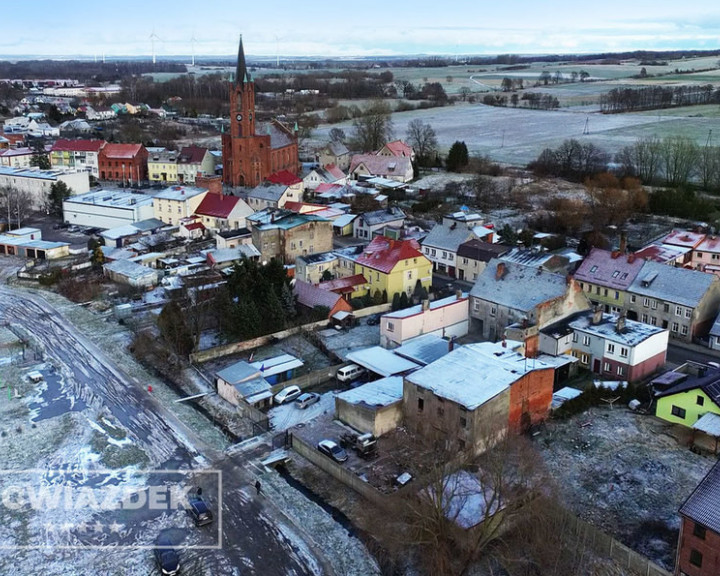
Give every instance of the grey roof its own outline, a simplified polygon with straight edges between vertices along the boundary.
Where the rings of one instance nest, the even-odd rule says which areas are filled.
[[[717,462],[685,502],[680,509],[680,514],[708,528],[718,534],[720,534],[720,462]]]
[[[270,135],[271,139],[271,148],[276,149],[288,146],[293,143],[293,139],[287,131],[287,130],[280,126],[275,122],[266,122],[264,123],[258,123],[256,130],[256,135]]]
[[[345,155],[350,153],[348,149],[342,142],[330,141],[326,147],[327,152],[332,155],[336,156],[340,156]]]
[[[378,210],[364,213],[359,216],[368,226],[380,225],[406,218],[404,212],[400,209],[394,206],[386,209]]]
[[[702,375],[696,377],[689,376],[681,382],[663,391],[657,392],[656,397],[664,397],[686,392],[693,390],[700,389],[720,408],[720,369],[708,367]]]
[[[248,380],[255,377],[260,376],[259,370],[245,361],[240,361],[231,365],[216,373],[216,376],[232,385]]]
[[[708,412],[701,416],[692,427],[693,429],[715,437],[720,437],[720,415],[710,412]]]
[[[672,267],[667,265],[651,261],[646,261],[628,290],[630,293],[645,296],[694,308],[698,305],[717,278],[715,275],[689,269]]]
[[[357,404],[369,407],[384,407],[401,401],[403,396],[403,378],[400,376],[389,376],[346,391],[337,395],[338,398],[350,404]]]
[[[448,250],[455,253],[461,244],[473,237],[473,233],[468,228],[454,224],[447,226],[440,224],[436,224],[430,231],[423,241],[421,245]]]
[[[233,385],[243,398],[250,400],[252,396],[261,395],[260,398],[256,398],[255,401],[271,395],[270,391],[271,387],[265,378],[259,376]]]
[[[104,264],[104,268],[109,270],[115,273],[120,274],[128,278],[133,278],[135,279],[142,278],[148,275],[153,275],[157,280],[157,272],[153,269],[133,262],[129,260],[120,259]]]
[[[433,362],[445,355],[450,351],[450,342],[441,337],[433,334],[425,334],[408,340],[401,346],[393,350],[394,353],[410,360],[424,366]]]
[[[174,185],[165,189],[154,195],[154,198],[178,201],[183,201],[201,194],[205,194],[209,191],[205,188],[201,188],[183,185]]]
[[[501,256],[509,251],[510,247],[500,244],[493,244],[477,239],[473,238],[459,245],[457,251],[457,257],[464,257],[479,261],[488,262],[493,258]]]
[[[470,293],[472,297],[495,303],[499,305],[524,312],[529,312],[540,304],[562,297],[566,293],[567,285],[565,276],[540,270],[535,267],[530,267],[515,263],[505,262],[499,259],[492,259],[484,270],[478,277]],[[496,277],[499,264],[504,265],[505,271],[500,278]]]
[[[377,346],[372,347],[359,350],[354,350],[347,354],[347,359],[379,375],[384,377],[402,374],[417,369],[419,365],[411,361],[401,357],[384,348]]]
[[[159,229],[164,227],[168,225],[161,220],[154,218],[147,219],[135,222],[131,225],[140,231],[151,231]]]
[[[306,264],[314,264],[321,263],[330,262],[337,259],[337,255],[333,251],[325,252],[313,254],[298,256],[295,261],[301,261]]]
[[[625,255],[620,253],[594,248],[577,269],[574,275],[576,280],[583,281],[615,289],[624,290],[628,289],[633,281],[639,274],[643,266],[643,261],[633,255]]]
[[[253,198],[277,203],[288,188],[286,185],[264,183],[252,189],[247,194],[248,198]]]
[[[349,224],[353,222],[357,215],[353,214],[343,214],[334,220],[333,225],[335,227],[342,228]]]
[[[611,314],[603,314],[601,321],[597,324],[593,324],[593,311],[582,313],[579,317],[569,322],[569,326],[575,330],[600,336],[607,340],[630,346],[635,346],[656,334],[663,332],[667,332],[667,330],[659,327],[631,320],[625,320],[625,328],[623,332],[618,332],[616,329],[618,317]]]
[[[718,314],[709,332],[709,335],[718,337],[719,335],[720,337],[720,314]]]

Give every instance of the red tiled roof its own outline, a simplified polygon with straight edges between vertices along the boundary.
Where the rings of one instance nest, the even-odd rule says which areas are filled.
[[[92,152],[98,152],[105,144],[105,140],[80,140],[58,139],[52,147],[52,151]]]
[[[267,176],[267,180],[275,184],[280,184],[288,186],[291,186],[302,182],[302,179],[301,179],[287,170],[283,170]]]
[[[189,231],[195,230],[198,229],[204,229],[204,225],[202,223],[198,222],[194,222],[194,223],[184,225],[185,228]]]
[[[189,146],[181,148],[178,158],[179,163],[184,164],[201,164],[207,152],[206,148],[194,146]]]
[[[326,206],[294,201],[289,201],[284,204],[284,209],[289,210],[293,212],[300,213],[311,213],[326,209]]]
[[[240,200],[239,197],[214,194],[206,194],[204,198],[194,213],[199,215],[208,216],[219,218],[227,218]]]
[[[414,258],[422,257],[419,244],[414,239],[406,240],[395,240],[382,236],[376,236],[363,252],[356,260],[358,264],[386,273],[390,273],[399,261]]]
[[[338,167],[334,164],[329,164],[323,167],[328,172],[334,177],[338,179],[342,179],[342,178],[346,177],[345,173]]]
[[[107,143],[102,149],[102,153],[106,158],[129,159],[135,158],[141,151],[144,148],[142,144],[115,144]]]
[[[393,155],[398,156],[404,156],[411,157],[413,151],[412,147],[400,140],[397,140],[392,142],[388,142],[385,146]]]
[[[310,308],[318,306],[324,306],[332,310],[337,303],[341,296],[333,292],[328,291],[296,278],[294,286],[294,291],[297,297],[299,303]]]
[[[319,288],[333,292],[347,293],[355,291],[353,287],[367,284],[366,278],[361,274],[355,275],[324,282],[318,284]]]
[[[317,187],[315,191],[316,194],[320,194],[328,192],[334,192],[342,189],[344,187],[340,184],[324,183],[320,183]]]

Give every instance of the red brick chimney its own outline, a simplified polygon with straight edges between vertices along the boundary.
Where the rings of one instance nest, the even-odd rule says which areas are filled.
[[[619,250],[621,254],[625,254],[627,250],[627,233],[623,230],[620,235],[620,237]]]
[[[195,185],[200,188],[204,188],[208,189],[209,193],[216,194],[221,196],[223,195],[222,184],[222,180],[220,176],[206,176],[198,175],[196,178]]]
[[[505,274],[506,270],[506,266],[504,262],[499,262],[497,265],[495,279],[497,280],[501,280]]]

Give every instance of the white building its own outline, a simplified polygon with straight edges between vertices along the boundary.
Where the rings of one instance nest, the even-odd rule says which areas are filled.
[[[48,203],[52,185],[57,182],[64,182],[72,191],[72,195],[88,193],[89,189],[89,174],[85,172],[77,172],[71,173],[54,170],[47,170],[0,167],[0,188],[8,187],[21,193],[27,193],[32,209],[38,210],[45,209]]]
[[[68,198],[63,203],[63,221],[74,225],[96,227],[104,229],[114,228],[148,219],[153,218],[153,198],[145,195],[118,190],[102,190]]]

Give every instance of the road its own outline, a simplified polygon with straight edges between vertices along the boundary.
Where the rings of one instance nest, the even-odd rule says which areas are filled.
[[[297,553],[297,542],[290,541],[283,530],[283,520],[270,504],[249,497],[247,489],[253,480],[252,471],[240,455],[232,458],[209,447],[162,405],[137,382],[121,372],[102,350],[72,327],[70,323],[41,296],[0,285],[0,322],[21,325],[42,345],[48,358],[61,373],[73,396],[90,408],[107,410],[126,430],[130,439],[145,452],[154,469],[197,469],[206,467],[223,470],[223,550],[206,552],[201,565],[228,574],[227,569],[233,567],[242,574],[283,575],[315,575],[323,561]]]

